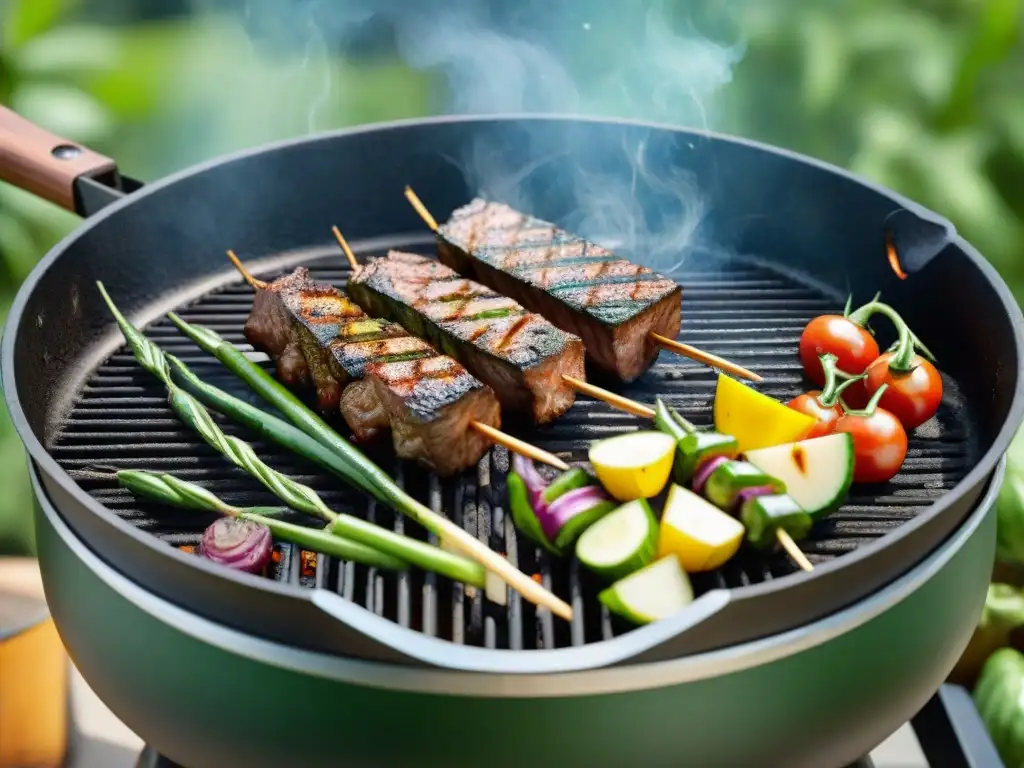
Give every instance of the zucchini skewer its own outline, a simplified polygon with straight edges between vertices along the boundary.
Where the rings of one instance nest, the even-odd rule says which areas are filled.
[[[590,384],[585,384],[580,391],[624,411],[655,420],[658,429],[673,436],[677,442],[676,462],[673,468],[676,483],[695,482],[698,494],[706,482],[715,497],[716,506],[731,505],[739,499],[748,512],[744,516],[754,525],[747,525],[747,538],[757,546],[766,546],[766,534],[774,537],[791,558],[802,570],[810,572],[814,568],[794,539],[793,533],[799,538],[809,530],[811,521],[807,513],[794,502],[783,503],[788,497],[775,493],[757,495],[756,491],[772,486],[776,489],[784,485],[747,462],[736,462],[736,440],[727,435],[699,430],[658,398],[657,410]]]

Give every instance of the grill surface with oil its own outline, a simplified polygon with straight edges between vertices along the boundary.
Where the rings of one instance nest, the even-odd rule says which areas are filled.
[[[395,460],[386,440],[365,451],[417,497],[450,517],[574,605],[573,623],[560,622],[512,594],[507,607],[490,603],[481,593],[419,571],[389,575],[278,543],[268,577],[287,583],[332,590],[404,626],[459,643],[494,648],[557,648],[603,640],[629,630],[595,599],[601,584],[572,559],[553,561],[517,537],[506,510],[505,487],[508,453],[496,447],[473,469],[445,482],[410,463]],[[124,345],[92,374],[50,449],[54,457],[87,491],[119,516],[173,546],[192,549],[214,516],[141,502],[96,470],[100,467],[162,471],[206,486],[234,505],[276,504],[275,498],[223,458],[174,418],[161,384],[143,370]],[[796,351],[801,330],[813,315],[840,310],[835,299],[764,266],[734,260],[687,267],[679,279],[683,286],[683,325],[680,339],[757,371],[765,378],[757,389],[784,402],[806,388]],[[960,413],[956,385],[944,376],[946,391],[939,415],[912,434],[908,456],[900,474],[881,487],[854,486],[846,506],[815,527],[801,546],[813,563],[841,556],[901,525],[955,485],[975,460]],[[426,535],[418,526],[363,496],[309,462],[214,415],[227,432],[248,440],[269,465],[314,488],[334,509],[360,515],[405,534]],[[654,366],[634,384],[612,388],[648,404],[658,393],[697,425],[710,425],[716,371],[663,351]],[[544,428],[519,431],[509,422],[503,428],[571,461],[584,462],[590,441],[650,424],[581,395],[567,415]],[[177,311],[187,321],[207,326],[244,349],[249,349],[241,330],[252,305],[252,290],[240,280]],[[203,379],[268,410],[268,406],[164,319],[144,329],[149,338],[190,365]],[[783,553],[767,555],[742,552],[718,572],[691,576],[697,594],[718,587],[739,587],[784,576],[796,568]],[[306,261],[314,278],[343,287],[350,271],[337,256]],[[281,272],[259,275],[272,280]]]

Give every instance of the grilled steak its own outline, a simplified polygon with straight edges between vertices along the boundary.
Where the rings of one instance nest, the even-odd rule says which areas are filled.
[[[494,390],[504,408],[529,413],[536,423],[550,422],[573,405],[576,392],[562,379],[562,374],[584,379],[584,348],[581,339],[565,332],[511,300],[478,283],[465,279],[435,259],[415,254],[392,251],[384,258],[371,259],[348,283],[348,294],[371,315],[390,318],[402,324],[408,331],[426,339],[459,362]]]
[[[648,336],[652,331],[674,339],[680,329],[681,289],[673,280],[620,258],[605,249],[501,203],[489,202],[478,198],[453,213],[451,217],[438,231],[438,249],[442,263],[516,300],[529,310],[539,313],[560,328],[582,338],[588,356],[597,365],[627,382],[639,377],[656,358],[658,349]]]
[[[486,452],[489,442],[467,425],[474,420],[499,428],[501,410],[493,391],[469,374],[461,365],[410,334],[396,323],[371,318],[333,286],[313,282],[303,267],[259,289],[243,332],[250,343],[275,358],[280,379],[292,387],[314,384],[318,406],[327,413],[339,409],[358,440],[368,440],[390,428],[396,453],[402,458],[419,460],[441,475],[449,475],[474,464]]]

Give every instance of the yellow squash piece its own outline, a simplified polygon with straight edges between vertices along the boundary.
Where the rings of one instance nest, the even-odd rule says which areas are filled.
[[[674,483],[670,488],[660,524],[658,558],[674,554],[686,572],[690,573],[715,570],[725,564],[739,550],[745,531],[744,526],[737,520],[694,493]]]
[[[719,374],[714,403],[714,423],[717,431],[734,436],[737,440],[739,452],[778,445],[803,439],[816,423],[815,419],[788,407],[784,404],[724,374]]]
[[[655,431],[636,431],[595,442],[589,449],[589,458],[599,481],[614,498],[623,502],[656,496],[667,484],[675,456],[676,442],[671,436]]]

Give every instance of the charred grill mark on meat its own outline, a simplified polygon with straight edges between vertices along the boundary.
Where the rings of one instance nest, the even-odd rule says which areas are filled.
[[[494,390],[504,407],[528,413],[538,423],[546,423],[564,413],[574,402],[575,392],[562,378],[562,374],[584,378],[584,351],[581,339],[561,330],[514,301],[478,283],[465,279],[433,258],[391,250],[386,257],[368,260],[351,280],[347,291],[368,313],[396,320],[412,333],[424,337],[457,360]]]
[[[244,328],[247,340],[276,359],[279,377],[290,386],[314,385],[319,407],[327,413],[339,409],[358,440],[370,440],[390,429],[398,456],[419,460],[442,475],[452,474],[476,463],[489,447],[488,441],[468,426],[472,420],[500,428],[500,408],[493,391],[468,373],[463,367],[392,321],[373,319],[332,285],[313,283],[306,268],[300,268],[257,290],[252,310]]]
[[[653,271],[620,258],[608,250],[506,205],[477,198],[458,210],[438,229],[438,248],[441,261],[458,272],[516,300],[528,310],[540,313],[559,328],[583,338],[587,354],[598,366],[629,382],[641,375],[657,356],[658,348],[649,338],[651,331],[674,339],[680,329],[681,289],[674,281]]]

